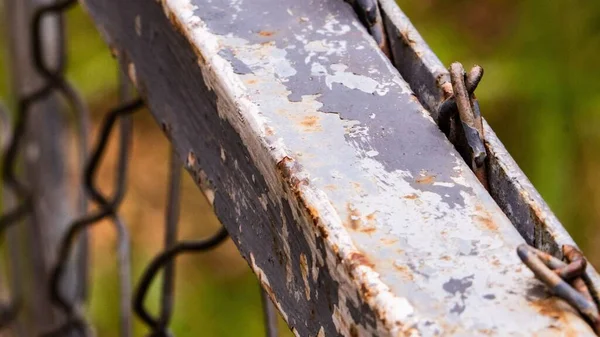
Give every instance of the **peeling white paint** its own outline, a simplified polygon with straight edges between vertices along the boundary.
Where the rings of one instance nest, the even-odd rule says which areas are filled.
[[[285,81],[297,73],[287,56],[287,51],[269,43],[256,45],[234,36],[219,36],[211,33],[193,12],[188,0],[165,0],[165,8],[170,7],[193,43],[198,47],[207,66],[200,63],[205,81],[217,94],[219,116],[228,121],[238,132],[273,193],[272,200],[290,191],[282,191],[280,176],[274,165],[287,157],[298,161],[305,169],[291,173],[296,180],[310,179],[311,184],[298,184],[295,192],[318,216],[317,224],[293,211],[313,254],[316,250],[315,235],[319,235],[314,226],[318,226],[326,232],[327,257],[322,266],[339,284],[338,297],[333,318],[339,331],[347,333],[352,316],[345,302],[358,304],[364,301],[377,316],[379,336],[409,335],[415,333],[414,327],[426,317],[434,322],[446,316],[445,307],[433,308],[437,303],[410,302],[408,297],[417,295],[406,291],[407,284],[389,264],[418,262],[422,273],[439,269],[441,275],[413,273],[414,278],[423,277],[419,293],[427,293],[442,302],[448,297],[443,288],[448,276],[434,253],[468,253],[472,243],[476,241],[475,248],[488,251],[499,257],[500,264],[509,268],[516,267],[516,257],[507,253],[516,241],[512,227],[464,164],[458,161],[452,181],[436,181],[438,187],[466,186],[474,191],[460,193],[463,205],[449,205],[440,194],[417,188],[411,173],[399,170],[390,172],[376,159],[377,151],[369,146],[369,130],[342,120],[337,115],[319,113],[320,103],[311,97],[303,97],[301,102],[289,102]],[[407,85],[398,77],[386,82],[350,72],[343,64],[327,65],[314,61],[328,52],[316,44],[309,46],[315,54],[308,59],[314,76],[325,76],[330,91],[335,83],[365,92],[385,95],[393,89],[395,94],[410,92]],[[344,204],[350,202],[359,214],[376,213],[377,234],[374,239],[405,239],[404,255],[390,261],[389,256],[398,256],[386,247],[376,246],[359,234],[349,232],[344,223],[348,212]],[[328,134],[315,144],[301,132],[291,116],[303,116],[318,115]],[[490,312],[489,303],[468,297],[468,310],[462,313],[462,323],[477,321],[484,326],[494,325],[494,317],[481,317],[482,308]],[[469,271],[485,270],[489,261],[476,257],[466,257],[452,266],[454,275],[465,275]],[[252,70],[254,74],[236,75],[230,63],[218,54],[223,48],[233,48],[237,58]],[[490,274],[519,291],[526,289],[520,286],[530,275],[514,271],[509,273],[494,272]],[[477,207],[489,210],[491,222],[501,227],[494,236],[487,230],[476,225],[471,217],[477,213]],[[317,31],[329,38],[346,34],[352,27],[340,24],[333,16]],[[532,322],[524,321],[527,317],[497,309],[502,316],[513,318],[515,330]],[[289,224],[283,222],[281,233],[286,257],[294,255],[289,245]],[[374,265],[356,264],[352,257],[365,252],[368,247]],[[335,162],[331,163],[302,158],[293,154],[313,155],[317,158],[327,158],[335,149]],[[250,253],[251,266],[265,285],[270,284]],[[523,293],[506,294],[512,302],[527,306]],[[258,78],[256,92],[249,92],[247,79]],[[472,286],[474,292],[482,292],[485,281],[477,280]],[[289,285],[293,279],[292,265],[286,265],[286,277]],[[324,184],[337,184],[339,192],[325,192]],[[356,292],[363,287],[369,289],[369,296],[359,299]],[[439,218],[443,218],[449,232],[438,231]],[[361,192],[351,190],[350,182],[360,182]],[[230,185],[229,195],[237,202],[236,193]],[[358,332],[368,332],[369,327],[357,326]],[[456,328],[460,322],[449,322],[450,328]],[[432,311],[422,309],[424,305],[432,305]],[[346,133],[354,135],[349,142],[345,137]],[[299,34],[296,38],[300,41],[308,41]],[[309,278],[303,276],[305,285],[310,283]],[[351,216],[351,220],[361,220],[360,216]],[[279,137],[269,136],[274,130]],[[296,297],[298,289],[290,289]],[[428,258],[421,253],[432,253]]]
[[[129,63],[128,66],[128,75],[132,83],[137,86],[137,78],[135,65],[133,63]]]

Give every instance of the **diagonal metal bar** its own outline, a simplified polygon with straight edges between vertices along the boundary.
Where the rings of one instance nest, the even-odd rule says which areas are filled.
[[[524,240],[457,153],[357,18],[349,4],[339,0],[312,2],[255,0],[251,1],[167,0],[159,3],[144,1],[84,0],[85,6],[103,33],[159,123],[167,126],[169,138],[199,185],[212,187],[214,210],[291,329],[299,336],[336,335],[462,335],[478,333],[562,335],[567,329],[581,335],[594,335],[590,327],[574,312],[562,310],[560,299],[530,291],[538,284],[513,252]],[[156,271],[174,252],[150,266]],[[560,326],[556,328],[556,311],[560,317]],[[146,323],[155,324],[150,315]]]
[[[566,245],[577,246],[573,240],[508,152],[486,121],[482,117],[488,160],[488,172],[489,192],[502,210],[512,222],[528,244],[559,257],[562,256],[561,246]],[[409,84],[421,102],[431,113],[437,122],[441,104],[452,94],[450,76],[448,71],[430,48],[410,21],[393,0],[379,0],[388,34],[393,57],[392,61],[403,77]],[[584,277],[591,289],[594,297],[598,303],[598,294],[595,289],[600,289],[600,277],[594,268],[588,264]]]

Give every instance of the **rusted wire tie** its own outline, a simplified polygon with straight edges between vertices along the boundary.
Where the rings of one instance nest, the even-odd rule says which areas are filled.
[[[520,258],[534,274],[537,278],[550,288],[553,293],[565,300],[575,308],[586,318],[593,328],[596,333],[600,333],[600,318],[598,308],[591,295],[589,289],[583,279],[582,279],[587,263],[581,252],[574,247],[569,245],[563,245],[563,254],[569,263],[564,262],[547,253],[543,252],[524,243],[517,247],[517,253]]]
[[[453,91],[452,96],[448,97],[440,106],[438,110],[440,128],[446,135],[450,134],[451,119],[457,112],[463,128],[459,128],[462,132],[466,141],[467,148],[463,156],[468,156],[465,159],[480,181],[488,189],[485,161],[487,157],[487,154],[484,143],[484,133],[482,120],[479,105],[474,93],[483,75],[483,68],[476,65],[466,74],[462,64],[456,62],[451,64],[449,69]]]

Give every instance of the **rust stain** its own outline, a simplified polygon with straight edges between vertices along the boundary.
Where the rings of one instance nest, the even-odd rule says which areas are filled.
[[[372,233],[376,232],[377,228],[375,227],[365,227],[358,230],[360,231],[360,232],[368,234],[372,234]]]
[[[408,44],[412,47],[414,47],[415,42],[414,40],[410,38],[409,33],[411,33],[407,30],[405,31],[400,31],[400,34],[407,44]]]
[[[346,207],[348,212],[348,218],[346,224],[345,222],[345,226],[349,227],[354,230],[358,230],[361,225],[361,219],[360,221],[361,216],[360,212],[351,204],[347,203]]]
[[[304,117],[300,123],[300,124],[306,132],[312,132],[321,131],[322,129],[321,125],[319,123],[319,119],[321,119],[317,116],[307,116],[305,117]]]
[[[375,268],[375,264],[364,254],[360,252],[351,252],[349,256],[350,262],[352,267],[355,268],[359,266],[366,266],[371,268]]]
[[[417,194],[413,193],[411,194],[410,194],[403,196],[403,198],[413,200],[418,198]]]
[[[402,265],[396,262],[393,263],[394,268],[400,272],[404,277],[411,281],[414,281],[414,276],[411,270],[411,269],[404,265]]]
[[[487,210],[481,205],[479,203],[475,205],[475,210],[478,214],[479,215],[475,215],[473,219],[479,224],[480,224],[487,229],[491,231],[497,231],[498,229],[498,224],[494,222],[491,216]]]
[[[553,297],[530,302],[531,306],[542,315],[549,317],[555,320],[554,326],[558,325],[563,328],[564,336],[578,336],[577,332],[568,324],[564,324],[568,321],[569,316],[577,314],[572,307],[562,300]]]
[[[432,175],[422,174],[421,177],[417,178],[415,181],[420,184],[432,184],[435,180],[436,175]]]
[[[275,132],[274,131],[272,127],[268,126],[266,127],[265,128],[265,132],[267,136],[273,136]]]
[[[445,255],[441,257],[440,260],[449,261],[451,260],[451,257],[447,255]]]
[[[261,30],[258,34],[263,37],[270,37],[274,35],[276,33],[272,31]]]
[[[337,186],[334,184],[329,184],[324,186],[325,189],[333,191],[337,189]]]
[[[399,240],[395,238],[394,238],[386,237],[388,238],[383,238],[379,241],[382,243],[386,245],[392,245],[398,242]]]
[[[301,273],[305,288],[305,295],[307,300],[311,299],[310,293],[309,280],[309,270],[308,265],[307,258],[305,254],[301,253],[300,256],[300,261]]]
[[[277,164],[277,168],[281,171],[284,178],[289,181],[292,188],[297,192],[300,185],[308,185],[309,183],[307,178],[301,179],[297,178],[297,173],[301,171],[301,166],[293,159],[285,155]],[[301,196],[297,195],[298,200],[302,200]]]
[[[250,79],[246,80],[246,83],[249,84],[253,84],[257,83],[257,80],[255,79]]]
[[[498,225],[488,216],[475,216],[476,221],[477,221],[483,225],[483,226],[491,231],[497,231],[498,229]]]

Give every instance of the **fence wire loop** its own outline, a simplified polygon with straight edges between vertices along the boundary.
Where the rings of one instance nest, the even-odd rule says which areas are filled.
[[[151,330],[150,336],[169,336],[168,326],[169,320],[162,317],[155,317],[149,312],[145,306],[145,302],[151,285],[160,270],[172,263],[179,255],[204,252],[213,248],[225,241],[228,237],[228,233],[225,227],[221,227],[216,233],[206,239],[189,241],[181,241],[160,253],[149,263],[140,280],[134,295],[134,311],[138,316]]]
[[[481,115],[479,104],[475,96],[474,92],[483,76],[483,68],[476,65],[467,73],[461,63],[455,62],[449,68],[452,86],[452,95],[442,102],[438,110],[439,122],[440,129],[445,133],[469,166],[473,171],[484,187],[488,188],[486,166],[487,153],[484,138],[483,121]]]
[[[600,318],[598,308],[592,297],[588,287],[582,277],[587,263],[582,253],[575,247],[568,245],[563,245],[563,254],[567,262],[564,262],[549,254],[541,251],[526,244],[521,244],[517,249],[517,254],[522,261],[534,274],[537,278],[541,281],[556,295],[565,300],[575,308],[586,318],[593,328],[596,333],[600,333]]]
[[[72,323],[85,324],[83,316],[77,313],[76,303],[70,302],[61,291],[61,280],[68,265],[69,257],[78,236],[87,228],[108,217],[113,221],[118,233],[118,239],[117,246],[120,284],[121,292],[121,336],[129,336],[131,328],[130,316],[128,303],[130,297],[128,284],[130,284],[129,239],[126,227],[118,213],[118,209],[125,195],[126,185],[127,162],[129,153],[131,130],[126,130],[120,134],[119,155],[119,161],[117,165],[117,175],[114,195],[109,198],[104,195],[95,184],[94,180],[108,145],[111,134],[114,130],[118,120],[127,116],[143,107],[144,103],[140,98],[122,105],[111,111],[104,119],[97,142],[85,170],[83,183],[90,198],[99,206],[99,210],[77,219],[68,227],[67,232],[61,241],[58,259],[51,273],[49,290],[51,299],[67,316],[68,321],[45,336],[57,336],[59,331],[65,330],[64,326]]]

